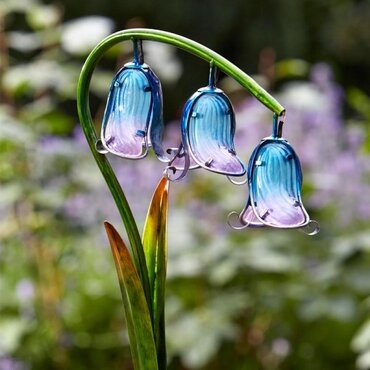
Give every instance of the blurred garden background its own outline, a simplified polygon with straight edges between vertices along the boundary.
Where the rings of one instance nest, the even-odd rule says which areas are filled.
[[[118,214],[79,127],[76,109],[76,85],[83,62],[96,43],[113,31],[129,27],[157,28],[181,34],[213,48],[253,76],[288,109],[284,135],[298,152],[304,171],[303,201],[312,217],[321,223],[321,233],[311,238],[297,231],[255,230],[233,231],[226,225],[226,217],[231,210],[241,211],[247,199],[247,187],[235,187],[222,176],[197,170],[180,183],[171,185],[169,221],[169,265],[167,291],[167,336],[170,370],[331,370],[370,369],[370,15],[370,0],[286,0],[248,1],[204,0],[148,1],[0,0],[0,370],[132,369],[119,288],[113,261],[102,223],[107,218],[124,234]],[[144,42],[145,59],[162,80],[167,144],[175,147],[179,140],[179,119],[184,101],[208,81],[208,64],[188,54],[160,44]],[[237,115],[236,147],[246,164],[253,149],[271,131],[271,113],[229,78],[221,76],[220,86],[231,96]],[[164,168],[152,155],[141,161],[112,160],[141,227],[152,192]],[[107,54],[94,74],[91,89],[91,107],[98,128],[113,73],[131,58],[131,44],[122,43]]]

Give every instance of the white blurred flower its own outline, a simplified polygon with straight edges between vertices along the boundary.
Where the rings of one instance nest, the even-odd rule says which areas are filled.
[[[179,59],[175,53],[175,48],[169,45],[155,42],[147,42],[144,47],[145,57],[145,62],[151,66],[162,82],[167,83],[173,83],[177,81],[180,77],[183,71],[183,67]]]
[[[65,23],[62,28],[61,43],[63,49],[72,54],[82,55],[90,52],[96,45],[99,42],[113,31],[114,27],[114,22],[110,19],[106,17],[96,16],[89,16]]]
[[[291,346],[289,342],[284,338],[276,338],[272,343],[272,351],[277,355],[281,357],[285,357],[289,354],[291,350]]]
[[[326,106],[330,103],[329,99],[325,93],[319,90],[319,88],[312,83],[306,82],[305,83],[299,82],[292,82],[287,84],[286,84],[284,89],[280,95],[280,100],[287,102],[294,102],[294,107],[298,109],[310,111],[310,110],[317,111],[321,106]]]
[[[30,25],[35,29],[44,29],[56,26],[60,21],[62,17],[62,10],[57,6],[52,4],[50,5],[38,5],[32,6],[27,8],[27,20]]]

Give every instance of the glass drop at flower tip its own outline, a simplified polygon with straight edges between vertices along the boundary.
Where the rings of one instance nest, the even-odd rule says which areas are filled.
[[[303,205],[301,197],[302,177],[301,165],[297,155],[287,140],[281,137],[282,124],[279,128],[276,116],[274,122],[273,135],[264,139],[254,150],[250,159],[248,167],[248,173],[249,197],[246,206],[239,215],[233,211],[229,216],[238,215],[238,221],[240,225],[232,225],[229,219],[229,224],[236,229],[248,227],[256,228],[261,227],[269,227],[287,229],[299,229],[308,234],[313,235],[319,232],[319,227],[316,221],[311,220]]]

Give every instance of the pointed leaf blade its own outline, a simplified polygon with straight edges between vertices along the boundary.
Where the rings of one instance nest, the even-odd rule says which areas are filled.
[[[106,221],[104,224],[112,251],[116,267],[123,299],[132,355],[135,370],[157,370],[158,366],[156,356],[156,349],[154,341],[152,325],[150,315],[143,288],[137,272],[135,268],[128,250],[123,240],[113,226]]]
[[[167,265],[167,224],[169,180],[162,177],[153,195],[148,211],[143,234],[143,245],[148,271],[149,283],[152,296],[153,318],[153,329],[155,341],[157,346],[158,358],[165,362],[165,347],[164,343],[165,339],[164,322],[165,285]]]

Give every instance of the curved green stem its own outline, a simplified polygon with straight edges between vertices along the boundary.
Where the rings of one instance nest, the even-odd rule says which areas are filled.
[[[95,67],[102,54],[97,55],[92,53],[86,61],[82,69],[78,83],[77,92],[77,105],[80,122],[92,153],[105,180],[109,188],[117,206],[125,227],[132,251],[134,263],[142,283],[149,309],[152,313],[150,291],[148,276],[143,248],[139,231],[128,202],[122,189],[107,158],[104,154],[100,154],[96,149],[96,144],[98,140],[91,115],[89,104],[89,88],[92,75]]]
[[[134,263],[142,283],[148,306],[149,312],[153,315],[149,280],[144,251],[137,225],[123,191],[106,156],[96,151],[96,145],[99,140],[95,131],[89,105],[89,89],[92,75],[97,64],[108,49],[120,42],[127,40],[151,40],[169,44],[184,50],[201,58],[224,72],[237,81],[276,115],[283,115],[285,111],[284,107],[249,76],[231,62],[212,50],[190,39],[168,32],[150,29],[127,29],[113,34],[107,37],[98,44],[89,55],[82,69],[78,83],[77,92],[77,106],[81,125],[93,155],[103,175],[115,201],[125,226],[132,251]]]
[[[274,113],[280,115],[286,110],[278,101],[267,92],[255,81],[248,75],[228,60],[219,54],[203,45],[185,37],[169,32],[159,30],[142,28],[135,28],[119,31],[110,35],[103,40],[96,46],[87,59],[86,64],[95,64],[107,50],[116,44],[123,41],[132,39],[151,40],[169,44],[195,55],[213,64],[228,75],[233,78],[245,88],[262,103]]]

